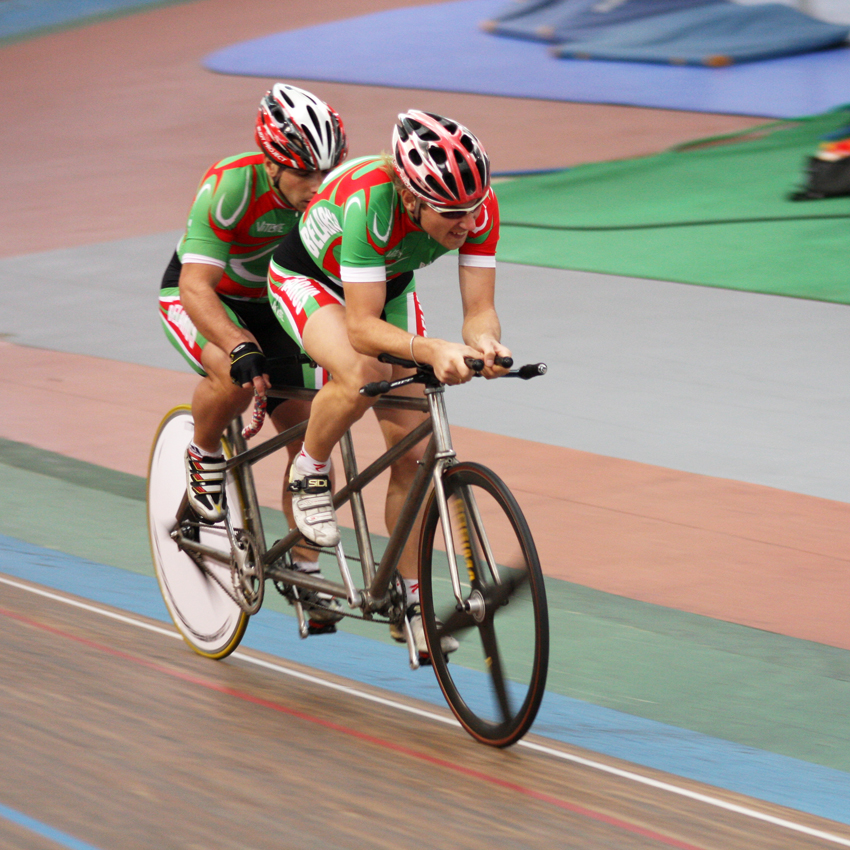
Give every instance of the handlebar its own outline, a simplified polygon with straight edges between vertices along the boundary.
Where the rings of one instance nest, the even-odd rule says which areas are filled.
[[[410,360],[387,354],[379,354],[378,360],[385,363],[397,365],[407,368],[416,368],[416,374],[393,382],[387,381],[370,382],[359,390],[361,394],[370,397],[376,397],[398,387],[413,383],[422,383],[433,386],[440,384],[433,372],[433,368],[428,364],[417,364]],[[542,363],[524,365],[515,370],[509,369],[513,364],[513,359],[509,357],[501,357],[497,356],[494,364],[503,366],[509,370],[506,374],[498,377],[514,377],[526,380],[546,374],[548,368],[546,364]],[[475,377],[480,377],[485,364],[481,359],[465,358],[466,363],[475,373]]]
[[[439,383],[430,364],[418,364],[413,361],[387,354],[381,354],[377,357],[380,362],[397,365],[407,368],[416,369],[416,374],[393,382],[387,381],[371,382],[360,389],[360,393],[369,397],[375,397],[386,393],[395,388],[416,382],[438,387]],[[498,377],[514,377],[526,380],[546,374],[548,366],[542,363],[524,365],[515,370],[511,369],[513,362],[513,358],[496,356],[494,363],[510,370],[506,374]],[[251,422],[243,428],[243,438],[249,439],[258,433],[264,422],[267,401],[266,396],[255,395],[255,399]],[[484,368],[484,363],[481,359],[465,358],[466,363],[475,373],[475,377],[481,377],[481,373]],[[305,355],[299,357],[297,362],[314,363]]]

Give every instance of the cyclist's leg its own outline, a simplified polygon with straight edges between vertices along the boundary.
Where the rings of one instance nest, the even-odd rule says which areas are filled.
[[[278,321],[269,302],[267,298],[259,303],[241,307],[234,305],[246,326],[254,335],[260,347],[266,356],[270,379],[273,386],[307,387],[316,384],[316,369],[307,364],[298,362],[297,357],[302,353],[297,343],[287,334]],[[278,434],[310,418],[310,402],[304,400],[269,398],[267,402],[267,413]],[[301,439],[287,444],[287,466],[284,473],[281,502],[283,511],[291,528],[295,527],[292,509],[292,494],[287,485],[290,467],[301,448]],[[294,562],[305,565],[316,564],[319,555],[313,548],[295,547],[292,552]],[[320,368],[320,381],[324,377]]]
[[[252,392],[231,384],[229,354],[204,338],[183,308],[176,279],[170,280],[168,276],[172,270],[169,266],[159,300],[159,311],[164,330],[169,340],[189,364],[202,378],[193,395],[192,408],[195,424],[193,440],[198,447],[211,454],[219,453],[221,437],[230,421],[250,404]],[[247,327],[245,322],[222,300],[223,306],[230,320],[241,327]]]
[[[410,490],[425,447],[421,442],[393,464],[387,493],[386,518],[388,529],[394,528],[404,502]],[[385,304],[383,317],[387,322],[412,334],[426,336],[424,316],[415,289],[415,280],[411,278],[404,290]],[[376,413],[388,448],[392,447],[425,419],[428,414],[412,411],[377,410]],[[399,574],[410,582],[418,578],[418,544],[421,516],[407,539],[399,564]],[[417,383],[393,391],[397,394],[420,397],[424,396],[424,388]],[[394,379],[410,374],[409,370],[396,366],[393,375]]]
[[[331,452],[341,437],[373,404],[373,400],[360,395],[359,388],[369,381],[389,378],[391,368],[355,351],[348,340],[342,297],[328,287],[308,278],[282,274],[278,271],[269,278],[270,299],[276,316],[287,332],[311,358],[335,377],[323,385],[312,403],[312,410],[304,442],[304,453],[293,466],[291,486],[297,489],[295,516],[297,526],[304,536],[322,545],[337,545],[339,534],[332,505],[329,474]]]
[[[326,459],[343,434],[375,403],[375,399],[360,395],[360,388],[367,383],[380,380],[395,379],[410,372],[400,367],[381,363],[376,358],[358,353],[349,342],[343,301],[337,298],[337,303],[322,305],[308,316],[301,329],[303,345],[308,354],[324,366],[335,377],[322,390],[313,402],[313,414],[304,441],[306,451],[317,460]],[[387,302],[382,317],[388,323],[407,331],[424,335],[426,328],[412,278],[402,293]],[[422,420],[415,415],[399,417],[400,426],[387,425],[393,435],[405,424],[408,430],[393,438],[394,443]],[[421,388],[406,389],[406,392],[421,395]]]
[[[373,406],[375,400],[360,394],[359,389],[368,382],[389,379],[393,373],[391,367],[356,351],[349,342],[345,322],[345,309],[341,306],[328,306],[314,313],[306,325],[304,339],[307,352],[326,367],[333,377],[313,401],[314,414],[305,436],[305,451],[318,460],[326,459],[343,434]]]
[[[193,440],[196,446],[212,454],[219,444],[224,431],[233,418],[246,410],[252,401],[253,395],[252,390],[234,385],[230,378],[230,361],[229,354],[210,342],[205,342],[200,360],[206,374],[196,386],[192,400],[192,411],[195,423]]]
[[[406,614],[421,661],[426,662],[429,656],[419,603],[419,540],[423,514],[420,512],[409,533],[400,556],[398,571],[403,581],[407,603]],[[405,501],[411,489],[426,446],[420,442],[391,466],[386,505],[386,523],[390,532],[394,529]],[[415,335],[426,335],[424,318],[415,289],[415,281],[411,279],[403,291],[387,303],[384,310],[384,320]],[[376,409],[376,413],[388,448],[394,446],[426,418],[427,414],[414,411]],[[394,394],[422,397],[424,393],[423,385],[413,384],[395,390]],[[453,637],[446,635],[442,645],[442,652],[449,653],[456,651],[457,643]],[[403,629],[397,624],[391,627],[392,638],[401,641],[405,640]],[[394,366],[393,380],[409,374],[409,370]]]
[[[179,287],[175,285],[161,288],[159,301],[160,317],[167,337],[201,378],[195,389],[192,400],[193,432],[185,457],[188,496],[195,512],[207,522],[219,522],[224,513],[223,469],[221,443],[224,431],[231,420],[251,403],[251,392],[233,385],[229,377],[229,355],[203,337],[191,321],[180,300]],[[229,317],[235,324],[244,325],[236,314],[224,304]]]

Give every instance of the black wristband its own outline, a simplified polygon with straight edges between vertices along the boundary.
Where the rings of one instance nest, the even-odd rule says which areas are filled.
[[[246,383],[252,383],[255,377],[261,377],[266,369],[266,358],[258,346],[252,342],[245,342],[235,347],[230,354],[231,367],[230,372],[231,379],[234,384],[240,386]]]

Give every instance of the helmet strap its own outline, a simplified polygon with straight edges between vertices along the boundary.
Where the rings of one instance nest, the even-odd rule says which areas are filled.
[[[294,209],[294,205],[288,199],[280,186],[280,179],[285,167],[268,159],[266,164],[274,165],[277,169],[276,177],[272,177],[269,173],[269,178],[276,193],[284,202],[289,207]]]

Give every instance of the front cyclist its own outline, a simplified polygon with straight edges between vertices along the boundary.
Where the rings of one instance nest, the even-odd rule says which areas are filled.
[[[202,522],[215,523],[222,519],[225,506],[224,465],[220,438],[230,421],[249,406],[254,392],[265,396],[271,370],[275,383],[304,386],[304,371],[313,371],[291,359],[300,350],[281,329],[267,300],[266,279],[271,254],[284,236],[294,228],[328,172],[343,161],[348,150],[345,132],[339,115],[323,101],[301,88],[278,83],[262,98],[255,124],[255,138],[261,153],[244,153],[221,160],[204,173],[190,211],[187,227],[164,274],[159,299],[160,316],[169,340],[202,378],[193,394],[194,435],[185,455],[188,501]],[[268,413],[278,432],[304,420],[310,411],[307,402],[268,399]],[[297,554],[296,568],[317,572],[316,554],[304,549]],[[290,357],[290,364],[270,369],[265,358]],[[330,618],[318,608],[309,612],[315,622]],[[291,515],[291,499],[284,497],[284,511]],[[327,597],[321,600],[328,607],[336,607]],[[299,448],[293,445],[291,459]]]
[[[500,324],[494,307],[495,255],[499,229],[498,204],[489,180],[489,160],[477,137],[456,121],[414,109],[399,116],[393,133],[391,157],[368,157],[349,162],[328,177],[300,222],[276,250],[269,271],[269,294],[276,317],[299,347],[333,376],[315,397],[303,446],[290,471],[295,521],[302,534],[320,545],[333,545],[340,539],[330,492],[330,455],[341,435],[375,403],[358,392],[366,382],[398,379],[410,371],[378,362],[380,352],[432,365],[438,379],[448,384],[464,383],[474,375],[464,358],[483,359],[485,378],[505,374],[494,362],[496,355],[510,356],[510,351],[500,343]],[[462,344],[428,337],[415,289],[414,270],[430,264],[450,250],[458,250],[460,287],[463,309]],[[398,563],[408,604],[407,614],[421,657],[427,653],[419,606],[417,550],[418,534],[413,531]],[[392,467],[386,505],[386,526],[392,531],[414,476],[422,447],[403,455]],[[388,447],[395,444],[421,422],[423,413],[379,410],[377,415]],[[396,392],[422,395],[422,385],[410,385]],[[446,653],[458,648],[453,637],[445,637],[442,648]],[[403,630],[393,628],[393,637],[403,641]]]

